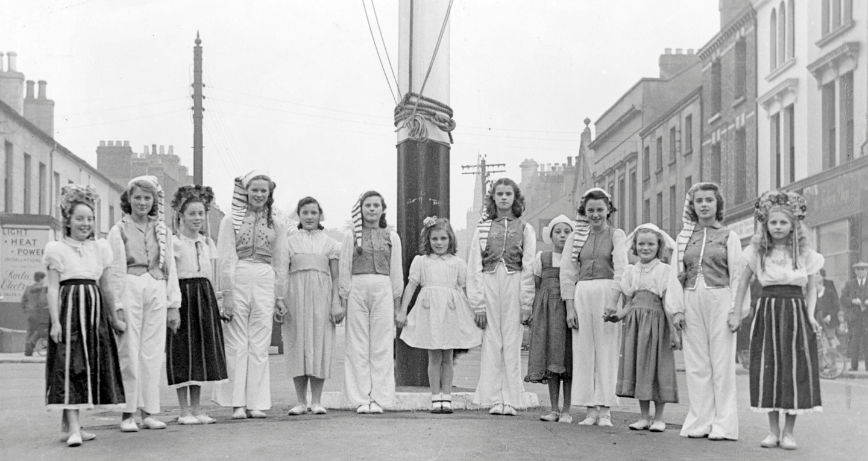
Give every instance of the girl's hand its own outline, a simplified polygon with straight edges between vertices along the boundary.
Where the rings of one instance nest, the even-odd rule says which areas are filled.
[[[222,305],[223,307],[221,315],[221,319],[226,322],[232,322],[234,315],[234,306],[232,296],[225,296],[222,301]]]
[[[112,324],[116,334],[119,335],[123,334],[126,328],[126,324],[125,321],[121,320],[116,316],[113,320]]]
[[[685,326],[685,322],[683,313],[680,313],[680,312],[675,314],[672,318],[673,325],[677,331],[681,331],[684,330]]]
[[[335,325],[339,325],[345,317],[346,313],[346,309],[339,305],[334,305],[331,310],[330,315],[331,320]]]
[[[670,339],[670,347],[674,350],[681,350],[682,346],[680,334],[676,333],[678,332],[673,332]]]
[[[397,328],[404,328],[407,324],[407,314],[402,312],[398,312],[396,315],[395,319],[395,323]]]
[[[287,310],[285,303],[283,299],[276,299],[275,304],[274,321],[279,324],[283,324],[288,311]]]
[[[737,332],[741,324],[740,314],[738,316],[735,312],[731,312],[728,314],[727,323],[730,331],[733,333]]]
[[[578,329],[579,327],[577,316],[575,309],[568,307],[566,310],[566,317],[567,325],[572,329]]]
[[[216,292],[215,295],[215,299],[218,300],[222,300],[223,298],[223,293],[221,292]]]
[[[820,334],[822,329],[818,322],[813,318],[809,318],[812,327],[815,334]]]
[[[623,321],[626,317],[628,314],[629,309],[623,308],[614,313],[613,316],[616,321]]]
[[[61,343],[62,339],[62,329],[59,322],[52,322],[50,329],[50,336],[52,340],[56,343]]]
[[[486,329],[487,323],[487,318],[485,313],[484,311],[482,312],[475,313],[475,322],[477,326],[481,329]]]
[[[171,333],[176,333],[180,326],[181,322],[180,314],[178,308],[168,308],[167,311],[167,324],[168,328],[173,332]]]
[[[531,322],[531,317],[532,311],[529,309],[521,309],[521,324],[524,325],[529,326]]]

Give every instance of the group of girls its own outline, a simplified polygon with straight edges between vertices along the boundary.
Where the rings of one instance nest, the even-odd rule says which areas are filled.
[[[361,414],[380,413],[394,403],[394,326],[408,345],[428,350],[432,413],[452,413],[453,350],[482,346],[479,384],[472,400],[494,415],[515,416],[522,403],[521,346],[524,324],[532,329],[526,381],[548,383],[552,407],[541,420],[571,423],[571,405],[588,408],[581,425],[612,426],[610,409],[620,396],[639,399],[641,416],[629,429],[663,431],[664,404],[678,401],[673,350],[683,345],[689,401],[681,436],[735,441],[738,437],[735,391],[735,333],[748,310],[743,306],[750,278],[755,273],[764,288],[753,319],[750,376],[751,407],[768,412],[771,432],[761,446],[795,448],[793,425],[797,414],[820,410],[816,344],[809,336],[819,328],[814,319],[816,296],[811,280],[823,265],[823,258],[805,245],[804,200],[794,193],[767,192],[755,204],[759,230],[743,256],[737,235],[723,226],[723,198],[717,184],[697,183],[687,192],[683,228],[675,241],[652,223],[641,225],[629,236],[608,224],[615,209],[610,193],[594,187],[581,196],[576,222],[560,215],[543,228],[543,240],[554,248],[537,254],[535,229],[521,218],[525,202],[516,182],[506,178],[495,181],[485,201],[485,215],[473,236],[467,264],[456,257],[456,239],[448,219],[425,218],[419,249],[403,286],[401,238],[386,226],[384,197],[374,191],[363,193],[352,210],[353,227],[340,244],[323,233],[321,205],[311,197],[302,198],[287,221],[273,207],[274,181],[264,172],[254,171],[236,179],[231,212],[220,224],[219,249],[207,236],[206,228],[213,195],[209,187],[183,186],[172,199],[175,234],[165,225],[162,189],[153,176],[132,179],[122,197],[123,219],[112,228],[107,241],[93,239],[95,192],[91,186],[67,186],[62,193],[63,239],[46,245],[52,342],[47,361],[47,404],[63,409],[62,437],[71,447],[96,437],[80,428],[78,409],[96,407],[121,409],[123,432],[137,431],[136,411],[147,429],[162,429],[166,425],[151,415],[158,413],[161,356],[166,352],[168,385],[176,387],[181,408],[179,424],[206,424],[215,421],[199,411],[200,385],[215,381],[213,401],[233,409],[232,419],[264,418],[271,405],[268,353],[273,319],[282,324],[287,363],[299,401],[288,414],[326,414],[321,402],[323,383],[330,376],[335,326],[346,319],[345,401]],[[778,413],[787,413],[784,431],[779,428]],[[215,259],[218,293],[210,280]]]

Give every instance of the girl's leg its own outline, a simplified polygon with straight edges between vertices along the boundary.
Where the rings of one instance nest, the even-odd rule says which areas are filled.
[[[646,400],[639,400],[640,412],[640,418],[647,422],[649,418],[650,410],[650,401]]]
[[[562,380],[563,392],[563,404],[561,412],[563,414],[569,415],[571,407],[572,401],[571,397],[572,385],[572,378],[565,378]]]
[[[199,414],[200,399],[201,391],[201,387],[197,385],[189,385],[190,402],[191,410],[193,416],[198,416]]]
[[[561,379],[554,377],[549,377],[547,385],[548,385],[549,396],[550,396],[551,411],[557,413],[559,410],[559,403],[560,395]]]
[[[655,413],[654,420],[657,421],[661,421],[663,420],[663,416],[666,404],[665,402],[655,402]]]
[[[437,395],[441,393],[441,370],[443,358],[443,350],[428,350],[428,376],[432,395]]]
[[[294,377],[293,380],[297,398],[297,404],[306,404],[307,400],[307,396],[308,376],[304,375]]]
[[[768,418],[770,430],[770,434],[777,436],[781,434],[779,423],[779,411],[769,411],[768,414]]]
[[[67,423],[69,428],[68,433],[71,439],[77,438],[78,443],[74,443],[72,440],[68,440],[68,444],[75,446],[81,444],[81,429],[79,419],[79,410],[63,410],[64,417]]]
[[[787,414],[785,417],[785,425],[783,433],[792,437],[795,423],[797,415],[791,414]]]
[[[176,392],[179,403],[180,409],[180,413],[181,417],[188,416],[189,414],[188,401],[187,397],[188,391],[188,387],[186,386],[176,388]]]
[[[321,397],[324,385],[324,379],[312,377],[310,377],[310,384],[312,396],[311,406],[321,404]]]
[[[452,385],[454,376],[453,359],[453,349],[442,350],[440,386],[440,392],[445,395],[451,395]]]

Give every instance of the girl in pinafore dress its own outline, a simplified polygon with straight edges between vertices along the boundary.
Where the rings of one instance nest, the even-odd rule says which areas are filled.
[[[218,257],[214,242],[201,230],[207,228],[208,214],[214,195],[209,186],[183,186],[175,192],[172,202],[172,207],[176,214],[177,235],[172,236],[181,294],[181,326],[175,333],[167,335],[166,349],[167,361],[166,367],[168,385],[176,389],[180,407],[179,425],[212,424],[215,420],[199,412],[201,385],[206,382],[223,382],[228,378],[220,313],[217,303],[218,297],[212,287],[212,262]]]
[[[313,197],[305,197],[299,201],[290,218],[299,221],[298,230],[288,238],[289,268],[287,299],[288,317],[282,327],[285,353],[289,374],[293,379],[298,403],[288,412],[290,416],[307,413],[307,389],[309,380],[311,391],[311,412],[316,415],[323,415],[328,412],[321,404],[321,397],[325,379],[330,377],[335,334],[335,327],[343,318],[338,288],[340,245],[336,240],[328,236],[320,223],[324,218],[320,204]]]
[[[663,301],[669,280],[670,266],[659,259],[665,256],[667,249],[672,250],[676,248],[674,240],[654,224],[642,224],[627,239],[634,255],[640,257],[640,263],[627,267],[620,282],[621,290],[628,300],[624,307],[616,314],[617,320],[624,320],[616,395],[620,397],[635,398],[639,400],[641,415],[640,420],[628,426],[632,431],[649,429],[653,432],[663,432],[666,426],[663,420],[663,414],[666,403],[678,403],[678,398],[673,348],[679,348],[679,338],[668,320]],[[655,414],[653,422],[649,420],[650,400],[655,402]]]
[[[572,419],[570,414],[572,377],[572,340],[570,330],[566,322],[566,305],[560,295],[560,270],[564,245],[573,228],[573,222],[563,214],[552,220],[543,230],[543,241],[547,244],[553,245],[553,251],[538,252],[534,260],[533,270],[537,287],[530,326],[531,334],[526,382],[547,383],[551,405],[551,412],[540,416],[541,421],[571,423]],[[563,384],[563,408],[559,408],[559,396]]]
[[[474,318],[464,291],[466,284],[466,264],[456,256],[457,244],[454,232],[448,220],[443,218],[429,217],[424,220],[420,248],[421,255],[416,256],[411,264],[408,283],[404,290],[401,308],[395,319],[397,327],[402,328],[401,339],[412,347],[428,350],[428,376],[431,389],[432,413],[452,413],[451,394],[453,375],[453,349],[467,349],[478,346],[481,342],[481,331],[474,323]],[[422,285],[413,310],[407,315],[408,308],[416,288]]]
[[[47,300],[51,320],[50,339],[46,363],[46,403],[48,408],[63,409],[61,439],[72,447],[97,437],[83,430],[79,422],[79,409],[98,409],[123,408],[125,401],[124,391],[113,327],[118,334],[123,334],[126,325],[115,316],[114,295],[107,280],[107,270],[112,261],[112,251],[105,239],[94,240],[94,209],[98,198],[93,186],[68,185],[63,188],[59,204],[63,220],[63,239],[46,244],[43,261],[47,268]]]
[[[753,411],[768,413],[770,433],[761,443],[762,448],[779,447],[790,450],[796,449],[793,432],[796,416],[822,410],[821,403],[817,342],[816,335],[821,332],[821,327],[814,317],[816,305],[816,285],[814,279],[824,263],[824,257],[807,246],[807,230],[802,223],[807,209],[805,199],[793,192],[770,191],[763,194],[755,204],[755,216],[760,225],[749,246],[742,255],[746,266],[736,298],[737,308],[745,297],[744,287],[755,272],[762,287],[762,294],[757,303],[751,330],[750,363],[750,404]],[[784,430],[780,431],[779,416],[781,412],[786,414]],[[737,309],[735,319],[741,314]]]

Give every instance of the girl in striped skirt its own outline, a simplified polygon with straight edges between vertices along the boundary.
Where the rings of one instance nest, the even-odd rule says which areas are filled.
[[[125,399],[116,343],[112,328],[119,334],[124,331],[126,325],[115,316],[114,297],[107,281],[107,269],[112,261],[112,251],[105,239],[94,240],[94,208],[98,198],[93,186],[70,185],[63,188],[60,205],[63,221],[63,238],[46,244],[43,261],[47,267],[48,290],[47,295],[51,321],[50,342],[46,364],[46,401],[48,408],[63,409],[61,439],[71,447],[80,445],[83,440],[92,440],[96,435],[82,430],[79,421],[79,410],[95,408],[108,409],[124,407]]]
[[[212,418],[199,412],[201,384],[205,382],[219,382],[228,380],[225,356],[223,334],[217,300],[220,296],[215,294],[211,281],[213,275],[212,263],[217,257],[216,246],[203,230],[207,228],[208,214],[214,195],[209,186],[182,186],[173,194],[172,207],[176,214],[176,224],[177,234],[172,239],[181,295],[181,323],[178,331],[167,335],[166,348],[168,385],[176,389],[181,411],[177,422],[183,425],[208,424],[215,422]]]
[[[793,429],[797,415],[822,410],[821,406],[816,335],[821,328],[814,318],[816,303],[816,286],[813,280],[824,264],[824,257],[807,247],[807,231],[802,223],[807,209],[804,198],[792,192],[769,191],[763,194],[755,205],[755,215],[760,226],[750,245],[742,255],[746,264],[735,305],[737,309],[745,295],[745,288],[754,272],[764,289],[757,304],[751,330],[750,363],[750,402],[752,410],[769,414],[770,434],[760,443],[763,448],[779,447],[791,450],[796,448]],[[779,427],[779,412],[786,413],[784,432]],[[734,319],[740,319],[740,314],[730,317],[730,329],[739,328]]]

